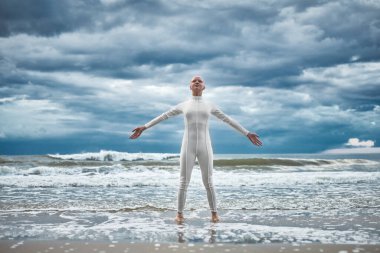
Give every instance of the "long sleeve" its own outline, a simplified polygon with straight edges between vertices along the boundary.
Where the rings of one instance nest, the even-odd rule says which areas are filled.
[[[246,129],[240,124],[232,118],[227,115],[220,110],[217,106],[213,105],[212,104],[211,114],[213,115],[224,122],[228,124],[233,128],[245,136],[247,136],[249,132],[247,129]]]
[[[157,124],[162,121],[167,119],[170,117],[176,116],[177,115],[183,113],[182,107],[182,103],[180,103],[173,107],[169,110],[163,113],[150,121],[144,125],[147,129]]]

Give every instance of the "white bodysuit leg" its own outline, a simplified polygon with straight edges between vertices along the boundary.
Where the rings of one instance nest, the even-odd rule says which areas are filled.
[[[197,158],[201,169],[203,183],[206,189],[209,206],[211,211],[217,212],[217,206],[212,174],[213,168],[213,151],[209,131],[208,119],[211,114],[223,121],[245,136],[250,132],[230,117],[225,114],[213,104],[204,100],[201,96],[193,96],[188,100],[180,103],[163,113],[144,125],[147,128],[151,127],[156,124],[173,116],[183,113],[184,117],[185,129],[182,142],[180,157],[180,182],[177,200],[178,201],[177,212],[183,212],[186,200],[187,190],[196,158]]]

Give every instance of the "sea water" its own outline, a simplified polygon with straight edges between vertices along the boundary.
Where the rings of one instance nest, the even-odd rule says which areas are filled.
[[[205,189],[202,182],[199,164],[195,164],[188,190],[184,213],[186,221],[177,225],[174,220],[176,212],[179,181],[179,154],[128,153],[112,151],[101,151],[96,153],[73,154],[65,155],[53,154],[41,156],[0,156],[0,239],[21,239],[25,240],[44,239],[117,241],[140,242],[247,243],[337,243],[380,244],[380,154],[345,155],[305,154],[280,155],[234,154],[215,155],[213,177],[217,200],[218,211],[221,221],[217,223],[210,222],[210,213]]]

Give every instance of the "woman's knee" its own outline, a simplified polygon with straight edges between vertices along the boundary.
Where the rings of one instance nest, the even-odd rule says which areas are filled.
[[[180,189],[184,189],[186,190],[188,188],[189,184],[189,180],[183,177],[181,177],[179,187]]]
[[[212,178],[206,178],[208,179],[203,179],[203,184],[206,189],[211,188],[215,187],[214,186],[213,183]]]

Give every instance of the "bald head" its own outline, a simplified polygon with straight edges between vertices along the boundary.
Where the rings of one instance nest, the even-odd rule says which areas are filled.
[[[204,81],[202,77],[198,75],[196,75],[192,77],[191,81],[193,81],[195,79],[199,79],[203,81]]]
[[[198,96],[202,95],[202,92],[205,88],[205,84],[202,78],[203,77],[196,75],[198,76],[193,76],[190,82],[190,90],[192,90],[193,95],[197,95]]]

